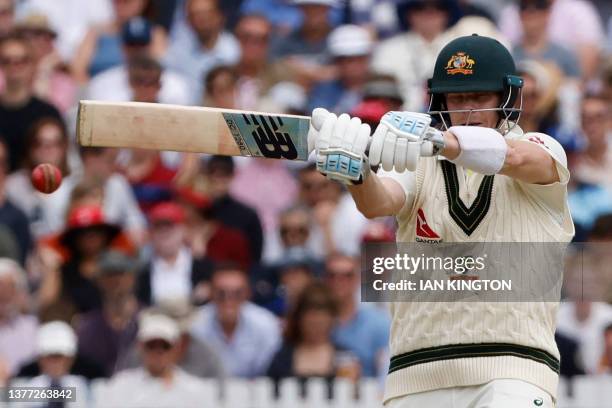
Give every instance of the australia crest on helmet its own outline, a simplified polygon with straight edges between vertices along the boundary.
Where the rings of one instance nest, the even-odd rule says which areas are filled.
[[[464,52],[458,52],[454,54],[449,60],[446,67],[445,67],[447,74],[451,75],[460,74],[469,75],[473,74],[473,67],[476,63],[476,61]]]

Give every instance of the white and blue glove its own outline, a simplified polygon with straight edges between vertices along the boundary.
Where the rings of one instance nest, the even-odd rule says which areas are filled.
[[[348,185],[360,183],[368,177],[371,165],[376,166],[381,165],[387,171],[393,170],[400,172],[416,170],[419,157],[437,155],[444,147],[444,136],[439,130],[430,127],[431,118],[428,114],[409,112],[388,112],[382,119],[373,136],[370,136],[370,126],[362,123],[359,118],[351,118],[346,113],[339,116],[317,107],[312,113],[310,130],[308,136],[309,151],[315,150],[317,169],[329,178]]]
[[[442,132],[430,126],[432,120],[429,114],[410,112],[397,112],[393,111],[385,114],[373,135],[369,153],[370,163],[374,166],[381,164],[384,170],[389,171],[393,169],[398,172],[409,171],[415,171],[420,156],[436,156],[444,147],[444,137]]]
[[[318,108],[313,111],[311,119],[311,128],[308,135],[309,151],[314,150],[316,154],[316,163],[318,171],[330,179],[348,185],[359,184],[369,176],[370,168],[366,152],[371,138],[370,134],[371,130],[369,125],[363,124],[359,118],[352,118],[346,114],[338,116],[322,108]]]

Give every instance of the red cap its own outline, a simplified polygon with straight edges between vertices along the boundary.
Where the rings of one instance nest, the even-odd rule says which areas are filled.
[[[149,218],[151,223],[167,222],[176,224],[185,222],[185,212],[181,206],[173,202],[163,202],[153,207],[149,214]]]
[[[68,229],[84,228],[103,225],[107,225],[101,207],[94,205],[75,207],[70,213],[68,219]]]
[[[70,246],[74,244],[74,239],[78,237],[79,232],[89,228],[97,228],[106,231],[106,232],[111,240],[120,233],[120,227],[106,221],[101,207],[96,205],[85,205],[74,208],[70,211],[67,222],[67,228],[60,236],[60,241],[65,245]]]
[[[376,123],[380,121],[384,114],[390,110],[389,104],[385,100],[375,99],[369,99],[362,102],[358,105],[355,108],[351,113],[353,117],[354,116],[359,117],[362,121],[370,123]]]

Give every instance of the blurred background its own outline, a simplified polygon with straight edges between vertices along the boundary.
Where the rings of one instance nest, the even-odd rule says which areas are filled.
[[[77,401],[64,406],[135,407],[264,407],[295,407],[303,397],[312,406],[377,406],[389,359],[387,349],[389,318],[384,304],[359,303],[360,251],[365,243],[394,241],[394,219],[364,219],[343,187],[324,178],[311,164],[154,151],[79,147],[75,141],[76,107],[79,99],[153,102],[304,114],[316,107],[353,115],[374,126],[388,110],[427,111],[426,85],[439,50],[454,37],[476,33],[497,38],[511,50],[524,79],[522,129],[545,132],[565,146],[572,175],[569,199],[578,242],[609,243],[612,232],[612,1],[603,0],[0,0],[0,385],[77,386]],[[560,407],[612,407],[612,278],[597,285],[607,290],[593,302],[567,294],[560,308],[557,341],[562,355]],[[54,163],[65,175],[61,188],[49,196],[36,192],[30,182],[30,171],[40,163]]]

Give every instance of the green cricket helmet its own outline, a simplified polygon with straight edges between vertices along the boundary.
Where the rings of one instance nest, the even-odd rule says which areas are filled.
[[[499,111],[500,123],[498,128],[508,130],[511,124],[515,124],[519,121],[522,105],[522,96],[521,89],[523,85],[523,79],[516,75],[516,69],[514,61],[510,53],[500,42],[494,39],[475,34],[471,36],[460,37],[452,41],[444,47],[438,56],[435,66],[433,76],[428,82],[428,88],[430,95],[430,102],[429,113],[443,125],[447,128],[451,125],[449,111],[446,106],[445,95],[449,93],[493,92],[501,94],[502,103],[498,108],[484,109],[480,111]],[[520,105],[516,109],[515,104],[520,98]]]

